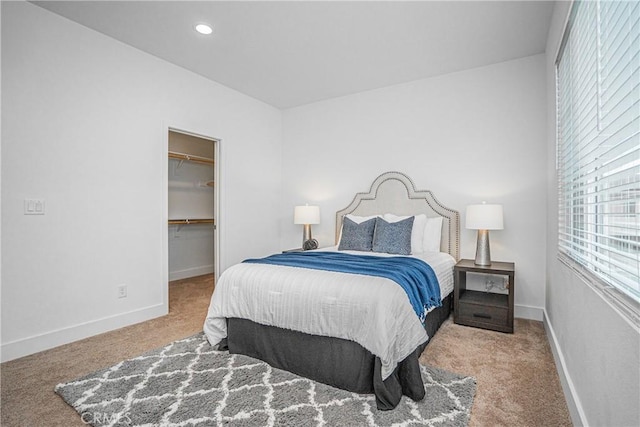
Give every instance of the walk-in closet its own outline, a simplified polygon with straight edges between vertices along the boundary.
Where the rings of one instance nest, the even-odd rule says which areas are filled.
[[[184,284],[193,279],[197,282],[213,280],[215,261],[214,245],[215,223],[215,147],[216,141],[174,131],[169,131],[168,149],[168,259],[170,288],[176,284]]]

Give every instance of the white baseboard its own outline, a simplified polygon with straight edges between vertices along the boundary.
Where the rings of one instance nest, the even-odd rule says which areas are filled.
[[[532,320],[541,321],[543,320],[543,315],[544,309],[540,307],[536,307],[521,305],[514,305],[514,317]]]
[[[106,332],[165,315],[168,313],[168,307],[165,303],[156,305],[125,313],[100,319],[18,340],[2,344],[0,348],[0,361],[5,362],[22,357]]]
[[[207,265],[182,270],[170,271],[169,274],[169,281],[179,280],[181,279],[203,275],[210,274],[214,272],[214,265]]]
[[[567,403],[571,418],[574,426],[588,426],[586,417],[573,383],[569,374],[563,354],[552,326],[547,315],[546,310],[544,310],[544,318],[543,322],[548,339],[555,361],[556,367]]]

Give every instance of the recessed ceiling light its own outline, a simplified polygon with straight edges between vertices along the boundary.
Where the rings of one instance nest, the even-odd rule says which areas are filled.
[[[212,29],[210,25],[200,23],[202,24],[196,24],[195,29],[196,31],[202,34],[207,35],[211,34],[213,30]]]

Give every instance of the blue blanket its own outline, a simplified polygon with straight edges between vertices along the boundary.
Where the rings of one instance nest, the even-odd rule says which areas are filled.
[[[244,263],[257,263],[287,266],[375,276],[391,279],[404,289],[415,312],[423,323],[429,308],[441,306],[440,287],[436,276],[432,268],[425,262],[416,258],[400,257],[362,256],[345,253],[313,251],[313,252],[282,253],[259,259],[246,259]]]

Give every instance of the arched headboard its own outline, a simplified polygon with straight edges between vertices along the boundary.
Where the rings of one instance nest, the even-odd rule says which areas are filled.
[[[460,236],[458,211],[443,206],[433,195],[430,191],[422,191],[416,190],[414,183],[408,176],[400,172],[391,171],[382,174],[375,179],[368,193],[357,193],[351,203],[345,208],[336,213],[336,245],[339,240],[343,217],[348,214],[363,216],[388,213],[399,215],[413,215],[424,214],[428,217],[443,217],[441,240],[441,251],[448,253],[459,261],[459,242]]]

